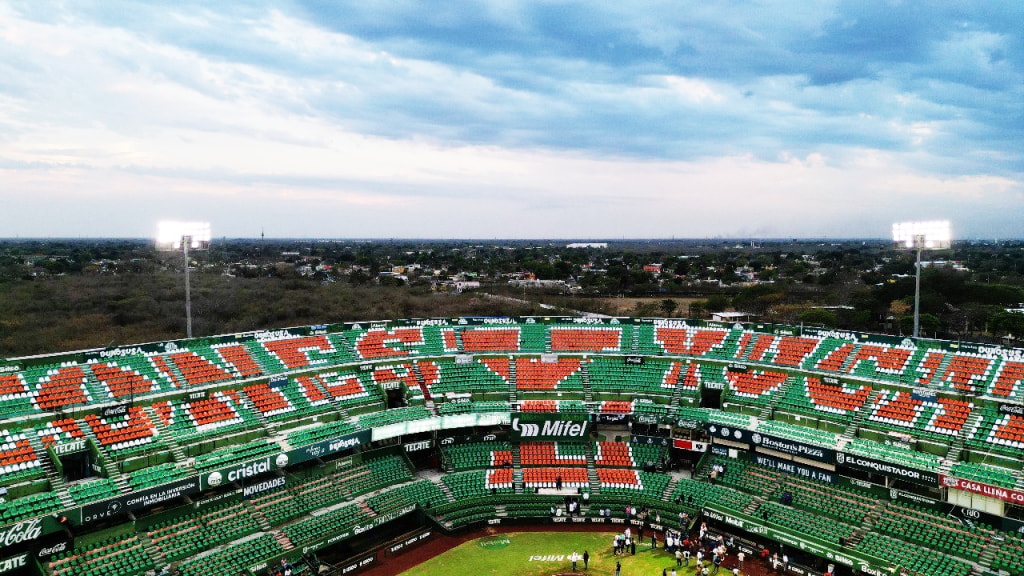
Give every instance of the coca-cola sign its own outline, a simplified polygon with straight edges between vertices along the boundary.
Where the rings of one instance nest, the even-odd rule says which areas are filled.
[[[41,536],[43,530],[41,518],[34,518],[34,519],[22,521],[0,530],[0,545],[6,547],[34,540]]]

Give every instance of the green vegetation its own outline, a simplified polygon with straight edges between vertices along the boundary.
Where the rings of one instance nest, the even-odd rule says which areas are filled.
[[[192,257],[193,331],[205,335],[343,321],[411,317],[550,314],[552,309],[624,315],[708,318],[715,311],[740,311],[756,321],[822,326],[894,334],[910,332],[914,286],[913,253],[892,250],[888,241],[772,241],[756,243],[716,240],[617,241],[604,248],[571,249],[557,241],[442,241],[272,240],[222,239]],[[185,334],[183,255],[156,252],[150,240],[0,240],[0,357],[178,338]],[[1024,338],[1024,314],[1008,311],[1024,305],[1024,241],[997,242],[959,242],[952,249],[928,255],[938,261],[922,269],[921,332],[923,336],[1020,346]],[[639,299],[625,308],[614,304],[619,297]]]

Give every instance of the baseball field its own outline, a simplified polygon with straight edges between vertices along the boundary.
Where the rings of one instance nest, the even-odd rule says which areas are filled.
[[[651,550],[649,541],[637,546],[635,556],[629,553],[618,557],[612,554],[613,533],[588,532],[584,533],[564,532],[523,532],[492,535],[466,542],[403,573],[407,576],[478,576],[489,575],[512,576],[546,576],[572,573],[571,556],[574,550],[582,557],[584,551],[589,551],[590,559],[587,574],[598,576],[614,576],[617,561],[621,562],[621,576],[660,576],[664,568],[669,574],[676,563],[674,558],[660,548],[655,551]],[[690,567],[678,569],[678,576],[690,576],[694,571],[692,561]],[[577,573],[584,573],[583,561],[577,563]],[[719,574],[725,575],[729,572],[723,568]]]

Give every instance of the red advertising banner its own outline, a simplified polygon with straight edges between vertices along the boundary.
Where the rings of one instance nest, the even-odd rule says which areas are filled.
[[[691,451],[700,452],[706,452],[708,444],[707,443],[691,441],[689,440],[676,439],[672,441],[675,448]]]
[[[943,486],[995,498],[1018,505],[1024,505],[1024,492],[989,485],[972,480],[968,480],[944,475],[940,475],[940,479]]]

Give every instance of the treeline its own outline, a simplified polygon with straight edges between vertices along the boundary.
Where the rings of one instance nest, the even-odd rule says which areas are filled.
[[[6,283],[0,291],[0,356],[7,357],[184,338],[186,331],[184,281],[182,274],[159,272],[153,274],[73,275]],[[193,332],[195,336],[345,321],[397,318],[472,315],[539,314],[541,309],[492,299],[480,294],[449,295],[406,287],[358,286],[341,283],[319,283],[297,280],[232,278],[212,273],[192,273]]]

